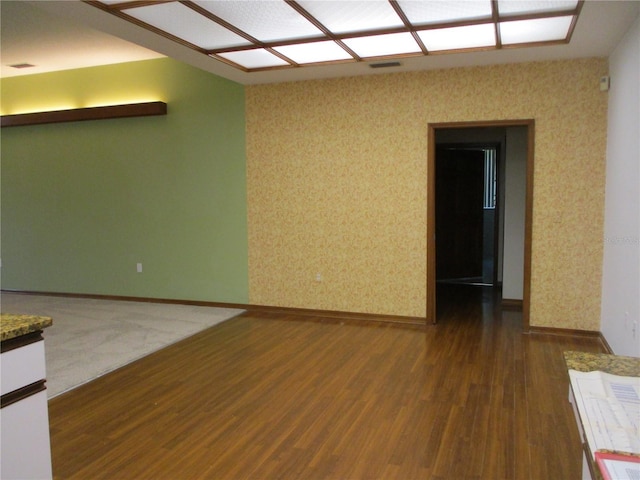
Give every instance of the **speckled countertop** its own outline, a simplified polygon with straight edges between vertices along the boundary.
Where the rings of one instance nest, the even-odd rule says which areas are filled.
[[[15,314],[0,314],[0,341],[8,340],[41,330],[52,325],[53,322],[51,317],[29,315]]]
[[[605,354],[600,354],[572,351],[566,351],[564,354],[565,361],[568,369],[584,372],[596,371],[600,371],[611,374],[623,376],[640,377],[640,358]]]

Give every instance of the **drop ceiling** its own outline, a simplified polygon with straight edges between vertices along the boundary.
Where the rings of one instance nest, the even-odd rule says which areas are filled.
[[[87,3],[246,72],[254,72],[266,69],[296,68],[313,64],[391,59],[471,49],[493,49],[569,42],[584,0],[448,0],[428,1],[406,0],[345,0],[194,1],[141,3],[137,1],[101,0]]]
[[[609,55],[638,14],[640,5],[638,1],[548,0],[259,0],[174,1],[160,2],[111,0],[77,1],[16,2],[4,0],[0,4],[2,8],[2,77],[38,72],[38,58],[58,57],[59,68],[53,66],[46,71],[76,67],[62,61],[77,57],[93,58],[94,64],[115,63],[166,55],[243,84],[289,81],[306,79],[501,63]],[[37,65],[34,70],[7,67],[22,63]],[[68,41],[51,42],[52,34]]]

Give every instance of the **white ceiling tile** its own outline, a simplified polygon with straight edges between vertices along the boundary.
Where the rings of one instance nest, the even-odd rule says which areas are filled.
[[[253,49],[247,50],[229,52],[218,54],[222,57],[248,69],[252,69],[270,67],[274,67],[288,65],[286,61],[264,49]]]
[[[212,49],[251,44],[247,40],[179,3],[173,2],[128,9],[123,12],[127,14],[204,49]]]
[[[333,33],[337,34],[400,27],[404,25],[401,19],[387,0],[367,0],[341,1],[329,0],[325,1],[311,0],[301,0],[297,2]]]
[[[347,39],[343,40],[346,45],[362,58],[401,54],[408,53],[417,53],[422,51],[410,33],[398,33],[396,34],[388,34]]]
[[[496,46],[496,41],[495,28],[493,24],[485,24],[455,27],[442,29],[431,29],[418,32],[418,33],[428,51],[437,51]]]
[[[545,12],[554,12],[574,9],[578,5],[578,0],[498,0],[498,10],[500,15],[512,15],[527,14]]]
[[[276,47],[273,49],[299,64],[344,60],[354,58],[334,41],[324,41],[322,42],[316,42]]]
[[[412,24],[419,25],[424,25],[475,19],[487,18],[491,18],[492,12],[490,0],[457,0],[449,1],[399,0],[398,3]]]
[[[285,2],[281,1],[267,0],[260,1],[252,0],[244,1],[196,1],[195,3],[255,38],[263,42],[269,42],[287,39],[301,39],[322,36],[322,32],[310,22]]]
[[[502,43],[506,45],[524,43],[553,41],[565,39],[568,35],[573,17],[571,16],[557,17],[526,20],[501,22],[499,25]]]

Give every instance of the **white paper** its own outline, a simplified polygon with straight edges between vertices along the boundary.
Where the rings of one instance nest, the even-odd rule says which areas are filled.
[[[588,372],[580,372],[573,370],[569,370],[570,379],[576,403],[590,448],[593,453],[601,449],[632,453],[640,453],[640,377],[626,377],[613,375],[598,371]]]
[[[617,480],[640,480],[640,464],[638,463],[617,460],[606,459],[602,460],[611,478]]]

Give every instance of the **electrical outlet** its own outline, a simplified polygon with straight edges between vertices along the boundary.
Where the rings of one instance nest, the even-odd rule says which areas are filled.
[[[316,282],[320,282],[322,281],[322,277],[321,273],[316,273],[316,277],[315,278]]]
[[[142,263],[137,263],[136,265],[136,269],[137,273],[142,273],[142,268],[143,270]]]

